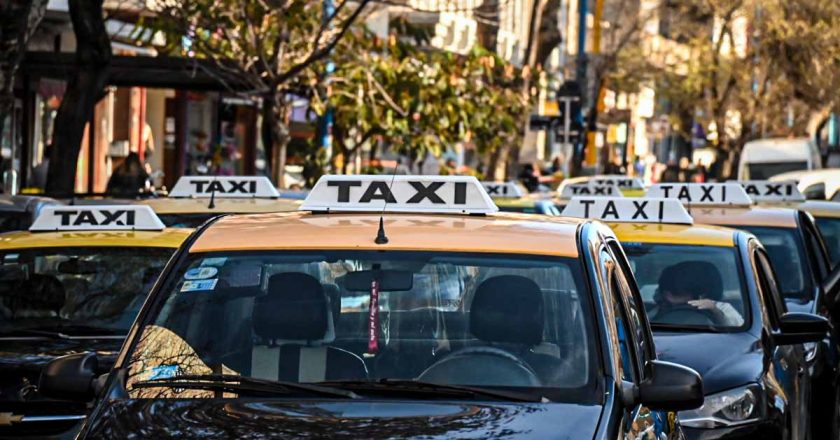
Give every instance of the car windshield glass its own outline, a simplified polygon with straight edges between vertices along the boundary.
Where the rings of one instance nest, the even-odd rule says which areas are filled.
[[[12,250],[0,252],[0,333],[7,334],[37,330],[50,330],[69,335],[86,335],[100,330],[108,334],[125,334],[136,316],[151,286],[174,250],[157,248],[141,248],[76,247]]]
[[[158,214],[158,216],[165,226],[173,228],[196,228],[198,227],[208,220],[219,215],[219,213],[191,213],[187,214]]]
[[[791,228],[746,227],[742,228],[747,230],[755,235],[765,247],[771,263],[777,275],[779,286],[784,298],[797,298],[810,297],[813,288],[806,255],[797,229]]]
[[[414,380],[436,384],[539,389],[540,395],[571,401],[595,399],[596,348],[589,302],[577,259],[425,252],[319,251],[318,255],[282,252],[207,254],[194,255],[164,286],[161,308],[150,316],[129,356],[127,389],[133,397],[213,397],[212,391],[133,387],[133,383],[185,374],[231,374],[267,380],[306,383],[341,381]]]
[[[816,222],[821,233],[824,238],[827,248],[831,258],[832,265],[837,265],[840,261],[840,218],[827,218],[816,218]]]
[[[792,162],[772,163],[748,163],[747,165],[749,174],[748,178],[752,180],[759,180],[768,179],[775,175],[787,172],[807,169],[807,163],[803,162],[791,161]]]
[[[631,243],[622,243],[630,261],[652,326],[691,330],[734,330],[748,325],[747,300],[735,248],[721,247]]]

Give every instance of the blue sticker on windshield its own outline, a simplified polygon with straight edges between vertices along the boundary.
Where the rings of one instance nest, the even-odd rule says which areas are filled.
[[[212,278],[218,273],[218,269],[214,267],[206,266],[191,269],[186,272],[183,279],[190,280],[200,280]]]
[[[163,365],[161,366],[153,367],[151,370],[151,375],[148,380],[162,379],[169,378],[176,376],[178,372],[178,365]]]
[[[184,282],[179,292],[207,291],[214,290],[217,283],[219,279],[210,279],[208,280],[198,280],[192,281],[188,280]]]

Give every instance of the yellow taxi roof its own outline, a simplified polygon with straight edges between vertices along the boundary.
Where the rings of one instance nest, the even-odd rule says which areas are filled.
[[[797,208],[807,212],[816,217],[840,218],[840,203],[836,202],[824,201],[809,200],[798,205]]]
[[[162,231],[73,231],[51,232],[39,232],[19,231],[0,234],[0,250],[35,248],[74,247],[143,247],[178,248],[186,239],[193,229],[175,228],[169,228]]]
[[[497,206],[502,207],[534,207],[536,203],[536,199],[529,197],[523,197],[521,198],[494,198],[493,201]]]
[[[207,228],[191,246],[190,252],[257,250],[402,250],[501,253],[574,257],[578,256],[577,241],[577,230],[583,219],[541,217],[509,213],[502,213],[478,216],[405,214],[385,214],[385,229],[389,242],[383,245],[374,244],[380,217],[376,213],[353,214],[314,214],[307,212],[296,212],[224,217]]]
[[[214,198],[215,209],[208,209],[210,198],[159,198],[142,200],[137,203],[148,205],[158,214],[190,214],[213,213],[221,214],[230,213],[257,213],[291,211],[297,210],[303,200],[259,198]]]
[[[678,244],[702,246],[710,246],[729,247],[734,246],[736,229],[706,225],[688,225],[641,223],[608,223],[615,233],[620,242],[656,243],[663,244]]]
[[[710,224],[734,227],[743,226],[797,228],[796,215],[796,210],[787,208],[759,206],[747,207],[695,207],[688,207],[690,213],[697,223]]]

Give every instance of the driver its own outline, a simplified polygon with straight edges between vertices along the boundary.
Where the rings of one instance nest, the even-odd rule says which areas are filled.
[[[656,296],[657,307],[651,312],[651,318],[655,320],[657,316],[661,317],[677,306],[689,305],[699,310],[708,311],[712,316],[716,325],[738,327],[744,324],[744,320],[740,313],[728,302],[720,301],[723,290],[721,275],[716,267],[711,263],[700,261],[686,261],[667,267],[660,276],[658,292]]]

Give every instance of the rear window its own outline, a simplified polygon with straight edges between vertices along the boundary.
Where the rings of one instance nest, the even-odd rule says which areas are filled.
[[[652,327],[663,329],[698,331],[730,331],[748,326],[748,302],[736,249],[727,247],[691,246],[660,244],[622,243],[635,275]]]
[[[748,163],[747,166],[748,175],[745,179],[756,180],[763,180],[782,173],[807,169],[807,161],[793,161],[791,162],[769,163]]]
[[[840,218],[815,218],[816,222],[820,231],[824,238],[831,260],[832,265],[834,266],[840,263]]]

